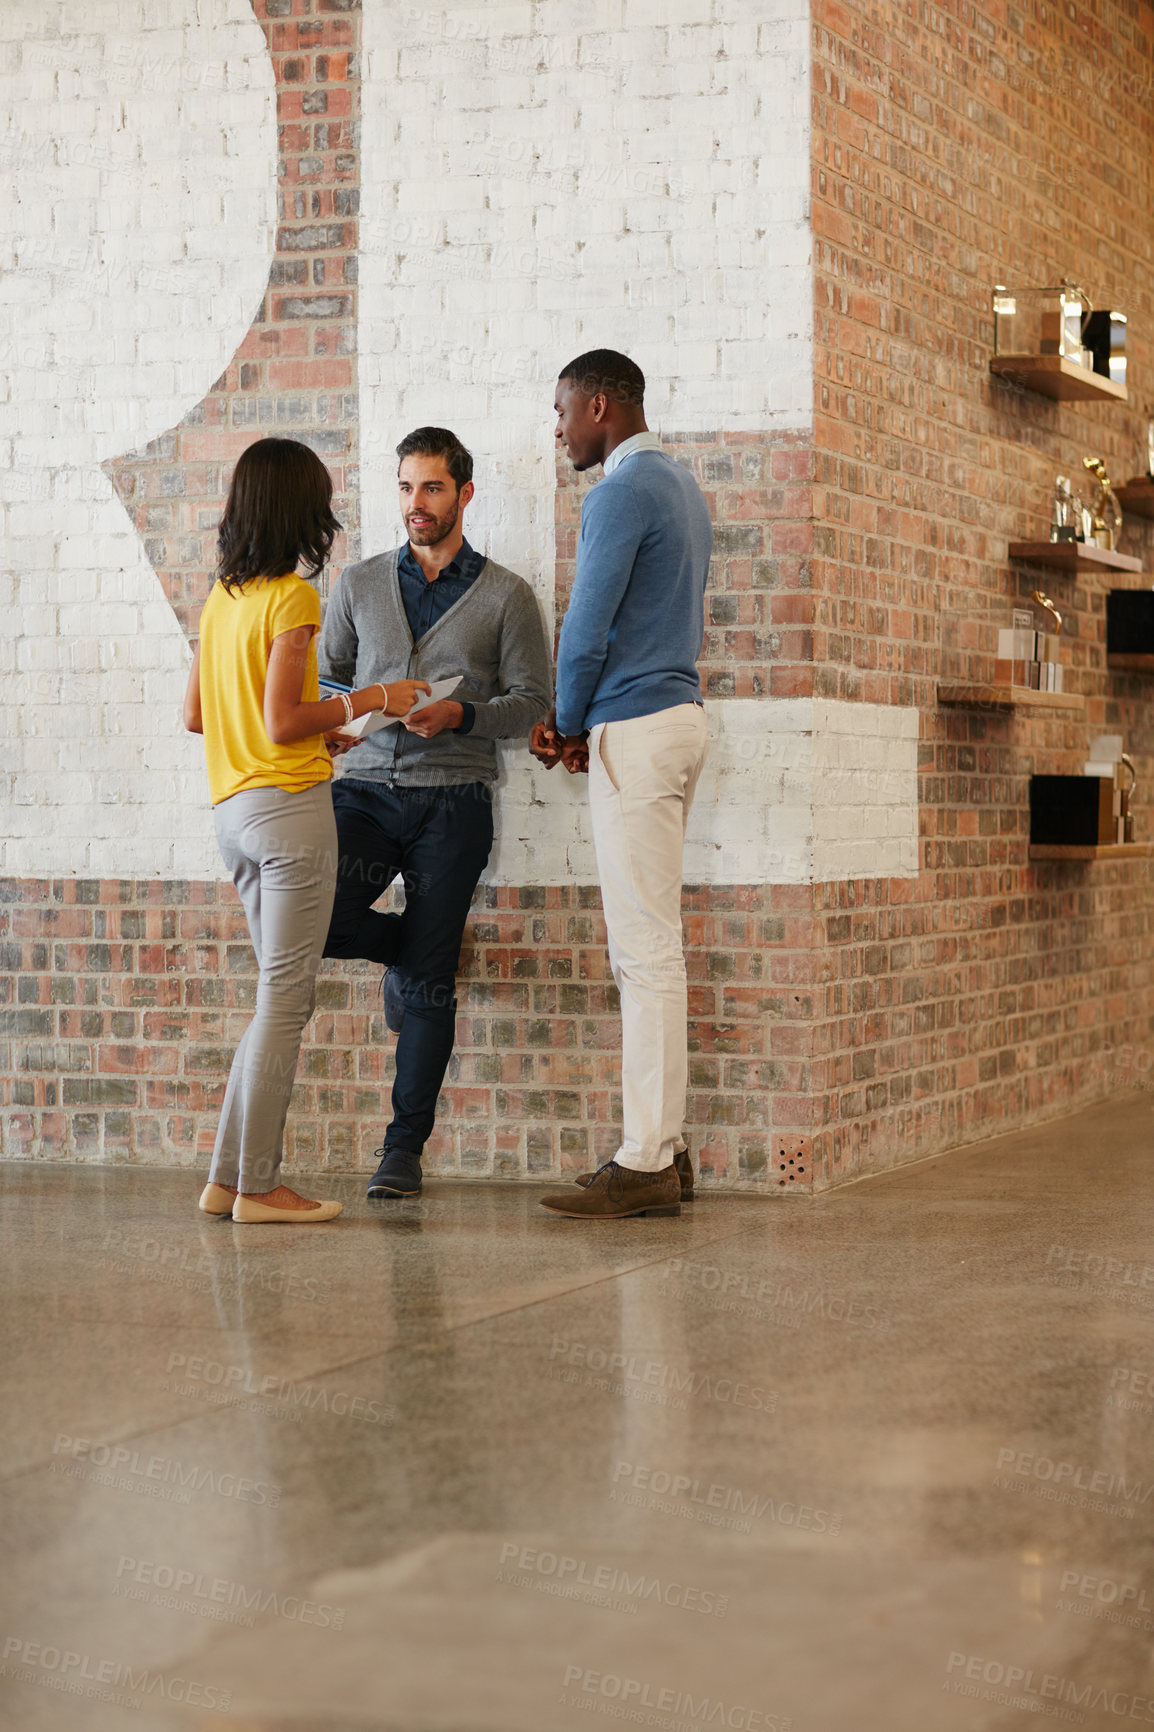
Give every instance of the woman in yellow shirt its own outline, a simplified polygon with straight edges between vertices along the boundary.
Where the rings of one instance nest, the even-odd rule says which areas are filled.
[[[331,797],[331,758],[327,736],[369,710],[403,716],[427,685],[410,679],[320,700],[314,639],[321,622],[320,598],[307,580],[321,573],[340,527],[331,510],[332,478],[314,453],[298,441],[269,437],[249,447],[237,462],[219,532],[219,574],[201,615],[200,635],[184,703],[185,726],[204,737],[214,823],[221,851],[241,898],[260,971],[255,1014],[233,1058],[202,1211],[242,1222],[319,1222],[338,1215],[342,1204],[305,1199],[279,1181],[284,1128],[303,1029],[311,1015],[336,882],[337,840]]]

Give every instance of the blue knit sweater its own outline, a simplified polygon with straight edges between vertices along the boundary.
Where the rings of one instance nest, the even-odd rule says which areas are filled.
[[[696,663],[704,633],[704,598],[713,534],[704,497],[690,473],[662,450],[634,451],[596,485],[583,502],[575,584],[560,636],[557,669],[557,726],[563,734],[576,734],[601,722],[639,717],[701,698]]]

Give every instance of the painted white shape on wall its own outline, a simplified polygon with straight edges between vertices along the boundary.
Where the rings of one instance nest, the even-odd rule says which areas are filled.
[[[812,420],[812,279],[809,228],[809,13],[799,0],[488,0],[438,7],[365,0],[359,361],[365,546],[374,552],[397,541],[394,444],[417,424],[450,424],[476,453],[479,488],[470,523],[478,545],[530,579],[551,612],[553,569],[553,386],[559,367],[583,349],[606,345],[631,352],[648,376],[647,407],[652,427],[682,431],[806,429]]]
[[[729,699],[707,705],[711,749],[691,816],[686,839],[685,881],[696,884],[800,883],[917,875],[919,857],[917,823],[917,749],[919,718],[916,709],[811,699]],[[504,780],[496,810],[497,840],[485,881],[500,884],[597,882],[585,780],[535,765]]]
[[[551,386],[558,365],[581,348],[604,343],[629,349],[649,372],[651,421],[680,432],[804,428],[811,414],[807,11],[795,0],[631,0],[627,29],[617,0],[513,0],[434,11],[366,0],[365,170],[360,348],[365,539],[372,550],[399,540],[392,445],[413,424],[446,421],[476,449],[480,488],[469,522],[474,541],[529,577],[551,611],[554,555]],[[12,386],[0,405],[0,598],[12,627],[0,643],[6,758],[0,777],[0,871],[9,874],[224,876],[212,833],[200,745],[178,725],[188,649],[133,527],[98,464],[163,432],[199,401],[238,347],[261,300],[273,243],[276,149],[272,71],[263,33],[243,0],[5,0],[0,22],[0,346]],[[793,882],[916,872],[916,714],[872,706],[730,699],[709,707],[714,748],[689,829],[686,879],[701,883]],[[521,747],[505,750],[493,883],[594,882],[584,782],[539,770]]]
[[[276,176],[275,83],[265,38],[247,0],[11,0],[4,0],[0,21],[0,359],[10,389],[0,401],[0,589],[10,629],[0,646],[6,750],[0,781],[0,871],[14,875],[218,874],[200,743],[180,726],[180,704],[190,651],[133,526],[98,464],[159,436],[199,402],[236,350],[260,305],[274,244]]]
[[[583,349],[605,345],[629,351],[646,371],[649,425],[678,432],[805,430],[812,420],[812,281],[809,226],[809,11],[796,0],[538,0],[482,0],[440,8],[366,0],[359,339],[365,549],[373,552],[400,542],[393,446],[414,425],[449,424],[476,454],[478,491],[467,526],[474,543],[530,579],[551,621],[555,557],[552,387],[559,367]],[[813,863],[808,802],[779,789],[791,743],[775,741],[750,802],[750,765],[728,762],[741,706],[717,708],[719,766],[700,790],[690,869],[702,882],[798,881]],[[596,874],[579,789],[532,768],[524,750],[507,753],[494,879],[509,883],[592,881]],[[781,706],[756,706],[764,724],[789,726]]]

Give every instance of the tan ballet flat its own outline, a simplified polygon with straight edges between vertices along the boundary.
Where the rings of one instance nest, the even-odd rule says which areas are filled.
[[[199,1200],[199,1207],[201,1211],[213,1216],[231,1215],[237,1193],[210,1181],[203,1191]]]
[[[238,1194],[233,1203],[231,1211],[233,1222],[250,1224],[257,1223],[306,1224],[332,1220],[342,1212],[343,1204],[338,1201],[324,1201],[312,1209],[294,1209],[271,1206]]]

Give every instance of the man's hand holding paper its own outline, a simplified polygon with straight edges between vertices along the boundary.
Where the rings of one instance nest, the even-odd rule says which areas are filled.
[[[459,686],[462,677],[451,678],[432,682],[428,697],[418,700],[402,720],[405,730],[430,740],[445,731],[456,731],[465,716],[462,704],[452,700],[449,694]]]
[[[431,682],[428,696],[417,700],[411,709],[401,720],[406,730],[426,739],[434,738],[442,732],[454,730],[460,726],[464,713],[461,703],[452,700],[450,694],[460,686],[462,675]]]
[[[459,725],[462,713],[460,704],[447,704],[442,701],[460,684],[462,676],[458,675],[428,683],[421,681],[411,682],[416,693],[411,708],[402,716],[387,714],[380,711],[371,712],[342,727],[338,732],[354,743],[366,738],[380,729],[402,721],[408,728],[409,718],[423,711],[449,709],[457,711],[457,720],[451,724],[442,720],[440,726],[412,730],[422,733],[423,737],[432,737],[446,727]],[[321,681],[322,685],[335,690],[344,689],[335,682]]]

